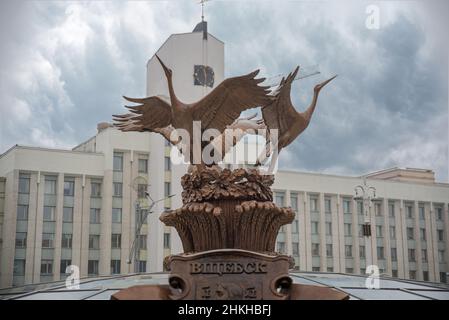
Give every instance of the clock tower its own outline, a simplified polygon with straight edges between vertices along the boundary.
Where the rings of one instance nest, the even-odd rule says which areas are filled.
[[[172,34],[168,38],[148,61],[147,66],[147,96],[160,95],[169,96],[166,77],[155,55],[157,54],[168,67],[173,70],[173,79],[174,89],[178,98],[182,101],[188,103],[198,101],[224,80],[224,43],[207,32],[207,21],[199,22],[192,32],[186,33]],[[149,177],[149,191],[153,199],[161,199],[172,193],[175,196],[161,203],[154,209],[154,213],[149,215],[148,222],[148,240],[147,272],[154,272],[162,271],[164,257],[170,254],[176,254],[183,251],[181,242],[175,229],[164,226],[159,220],[160,213],[167,209],[174,209],[182,206],[181,196],[182,188],[180,184],[181,178],[186,172],[188,166],[181,164],[176,165],[170,161],[170,148],[166,146],[164,138],[157,134],[150,134]]]

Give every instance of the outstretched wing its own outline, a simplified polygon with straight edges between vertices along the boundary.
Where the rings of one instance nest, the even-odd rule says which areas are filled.
[[[268,104],[262,107],[262,112],[265,123],[270,130],[276,129],[279,130],[279,136],[281,136],[291,128],[293,124],[301,120],[291,101],[290,94],[291,96],[291,85],[297,74],[299,69],[299,65],[293,72],[288,75],[285,79],[283,78],[279,86],[274,93],[274,99]]]
[[[156,96],[141,99],[124,97],[127,100],[138,104],[135,106],[126,106],[131,112],[131,113],[120,115],[113,115],[114,125],[123,131],[154,131],[159,128],[164,128],[168,126],[172,123],[172,114],[170,105],[160,97]]]
[[[265,80],[266,78],[254,79],[260,70],[255,71],[243,76],[228,78],[218,85],[215,89],[202,99],[196,103],[192,105],[193,111],[193,119],[197,121],[201,121],[201,125],[203,130],[211,128],[217,129],[222,133],[227,125],[232,124],[239,116],[241,112],[247,109],[267,104],[269,102],[268,87],[257,85]]]

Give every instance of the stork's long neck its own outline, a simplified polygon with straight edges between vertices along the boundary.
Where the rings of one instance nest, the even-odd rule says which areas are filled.
[[[318,98],[319,92],[320,91],[314,91],[314,93],[312,101],[308,108],[306,110],[303,114],[307,121],[310,121],[311,118],[316,106]]]
[[[174,109],[178,108],[180,104],[179,105],[179,100],[178,100],[174,91],[173,82],[171,77],[169,77],[167,78],[168,82],[168,86],[170,98],[171,104]]]

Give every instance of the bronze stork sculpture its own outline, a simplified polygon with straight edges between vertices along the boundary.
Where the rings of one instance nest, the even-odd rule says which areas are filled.
[[[158,217],[165,225],[176,228],[181,240],[184,253],[167,256],[163,264],[170,272],[167,286],[138,286],[122,290],[112,296],[116,299],[281,299],[348,299],[347,295],[334,289],[292,283],[288,272],[294,265],[293,259],[285,254],[275,252],[277,235],[281,227],[292,222],[296,216],[292,208],[276,206],[273,202],[273,194],[271,187],[274,181],[274,174],[264,174],[258,169],[224,169],[217,165],[210,165],[202,160],[202,153],[209,147],[219,154],[218,160],[211,164],[217,164],[234,145],[247,133],[261,134],[255,130],[278,130],[279,136],[275,146],[280,150],[291,143],[308,125],[315,109],[320,90],[335,77],[315,86],[312,104],[302,114],[296,111],[290,99],[291,87],[299,68],[283,78],[278,88],[269,96],[267,87],[259,85],[265,78],[257,79],[258,70],[243,76],[226,79],[201,100],[191,104],[182,103],[176,96],[172,80],[172,71],[156,56],[164,71],[168,84],[169,100],[161,96],[154,96],[142,99],[124,98],[139,105],[127,107],[132,113],[114,116],[115,124],[121,131],[147,131],[159,133],[178,148],[183,145],[189,147],[191,167],[181,179],[183,204],[180,208],[165,211]],[[201,143],[201,150],[194,149],[193,121],[201,121],[201,136],[207,129],[216,129],[218,134],[205,143]],[[262,106],[263,120],[255,120],[253,116],[238,119],[243,110]],[[186,141],[172,134],[181,128],[190,135]],[[194,163],[194,154],[201,151],[201,163]],[[227,129],[239,131],[230,136],[226,134]]]
[[[274,156],[276,158],[282,149],[291,143],[308,127],[317,104],[319,94],[322,88],[336,77],[337,75],[315,86],[312,101],[308,108],[303,112],[298,112],[293,105],[291,99],[291,86],[299,70],[299,66],[286,77],[282,79],[278,87],[273,94],[274,98],[266,105],[262,107],[262,112],[264,121],[269,131],[274,129],[278,130],[278,139],[274,147],[277,148],[277,152]],[[258,163],[263,163],[271,152],[270,148],[270,143],[267,143],[267,151],[263,157],[259,159]],[[275,159],[271,159],[273,165],[276,159]]]
[[[123,131],[149,131],[163,134],[176,129],[185,129],[189,135],[190,142],[184,141],[190,156],[191,163],[193,163],[193,121],[201,121],[201,133],[208,129],[216,129],[221,133],[238,118],[241,112],[247,109],[267,104],[270,98],[268,94],[268,87],[258,86],[266,78],[255,79],[260,70],[257,70],[246,75],[226,79],[203,98],[197,102],[189,104],[181,102],[176,96],[172,78],[173,71],[166,66],[160,58],[156,55],[166,75],[171,103],[166,102],[159,95],[141,99],[123,97],[127,100],[139,104],[135,106],[127,106],[131,113],[113,116],[117,127]]]

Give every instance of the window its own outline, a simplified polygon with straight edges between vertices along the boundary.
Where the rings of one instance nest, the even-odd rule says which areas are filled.
[[[115,223],[121,223],[122,221],[122,209],[120,208],[113,208],[112,211],[112,222]]]
[[[140,262],[139,260],[139,272],[146,272],[146,261],[141,260]]]
[[[91,197],[101,197],[101,183],[99,182],[91,182]]]
[[[427,249],[423,249],[421,250],[422,262],[426,263],[427,261]]]
[[[429,275],[428,271],[423,271],[423,280],[425,281],[429,281]]]
[[[25,232],[16,232],[15,247],[18,248],[26,248],[27,237],[27,233]]]
[[[363,231],[364,227],[363,227],[364,225],[363,224],[359,224],[358,227],[358,233],[359,237],[363,237],[364,235]]]
[[[396,238],[396,231],[395,226],[390,226],[390,238],[391,240],[395,240]]]
[[[71,265],[71,260],[64,259],[60,261],[60,274],[67,274],[71,271],[66,269]]]
[[[15,259],[14,262],[14,268],[13,272],[14,276],[24,276],[25,274],[25,259]]]
[[[416,260],[415,249],[408,249],[408,254],[410,263],[411,262],[415,262]]]
[[[111,274],[120,274],[120,260],[111,260]]]
[[[53,260],[41,260],[41,275],[49,275],[53,273]]]
[[[361,268],[360,270],[360,274],[362,275],[366,274],[366,269],[365,268]]]
[[[53,206],[44,206],[43,211],[43,221],[55,221],[55,207]]]
[[[293,256],[299,256],[299,243],[297,242],[293,242],[292,245],[292,252]]]
[[[365,258],[366,255],[365,250],[365,246],[360,246],[359,249],[359,257],[361,258]]]
[[[30,186],[30,178],[27,176],[21,176],[20,175],[19,180],[18,192],[22,194],[29,194]]]
[[[45,190],[44,188],[45,194],[50,195],[55,195],[56,193],[56,182],[55,178],[51,177],[46,177],[45,180]]]
[[[113,183],[114,191],[113,196],[118,197],[122,197],[122,183],[116,182]]]
[[[351,258],[352,256],[352,245],[345,245],[345,257],[347,258]]]
[[[364,213],[363,202],[361,201],[357,201],[357,212],[359,215],[363,215]]]
[[[164,167],[165,171],[170,171],[171,169],[171,161],[170,157],[165,157],[164,160]]]
[[[145,194],[147,191],[147,185],[145,184],[138,184],[138,198],[145,198],[146,194]]]
[[[164,233],[164,249],[170,249],[171,246],[170,239],[171,241],[170,237],[170,233]]]
[[[310,197],[310,211],[313,212],[318,212],[318,199],[315,197]]]
[[[419,217],[421,220],[425,220],[425,211],[423,206],[420,206],[419,209]]]
[[[17,208],[17,220],[28,220],[28,205],[18,205]]]
[[[314,221],[312,221],[311,224],[311,233],[314,234],[319,234],[319,226],[318,222]]]
[[[382,216],[382,212],[381,203],[377,202],[376,202],[374,206],[375,211],[375,215],[378,216]]]
[[[318,256],[320,255],[319,244],[317,243],[312,243],[312,255],[314,256]]]
[[[436,210],[436,219],[439,220],[443,220],[442,209],[441,207],[438,207],[434,210]]]
[[[447,277],[446,272],[440,272],[440,282],[445,283],[447,283]]]
[[[139,235],[139,248],[142,250],[146,250],[147,248],[147,235]]]
[[[326,222],[325,225],[326,231],[326,235],[332,235],[332,223],[330,222]]]
[[[165,182],[164,187],[164,196],[166,197],[170,195],[171,193],[171,183],[169,182]]]
[[[315,272],[320,272],[320,267],[312,267],[312,271]]]
[[[383,237],[383,230],[382,226],[378,225],[376,225],[376,236],[379,238]]]
[[[97,260],[88,260],[88,274],[91,275],[98,275],[99,271],[99,261]]]
[[[73,207],[64,207],[63,210],[63,222],[73,222]]]
[[[147,173],[148,171],[148,159],[139,159],[138,162],[138,172],[141,173]]]
[[[406,206],[407,218],[412,219],[413,219],[413,207],[410,205],[408,205]]]
[[[284,253],[286,252],[285,247],[285,242],[277,242],[277,246],[279,254],[280,253]]]
[[[443,250],[438,250],[438,254],[439,260],[440,263],[444,263],[445,261],[444,257],[445,255],[445,251]]]
[[[397,249],[395,248],[391,248],[391,260],[393,261],[397,261]]]
[[[100,222],[100,214],[101,210],[98,208],[91,208],[90,211],[90,223],[93,224],[99,224]]]
[[[333,270],[333,267],[327,267],[327,272],[333,272],[334,268]]]
[[[299,231],[299,222],[296,218],[294,221],[293,219],[292,226],[292,233],[298,233]]]
[[[326,256],[328,257],[332,257],[333,255],[333,245],[331,244],[326,244]]]
[[[54,246],[54,233],[43,233],[42,236],[42,248],[53,248]]]
[[[343,206],[344,214],[350,214],[351,212],[350,204],[350,200],[343,200]]]
[[[414,229],[411,227],[407,227],[407,239],[409,240],[413,240],[414,238]]]
[[[111,237],[111,247],[114,249],[120,249],[121,247],[121,234],[112,234]]]
[[[62,234],[61,247],[64,248],[68,248],[68,249],[72,248],[72,234]]]
[[[64,196],[74,196],[74,181],[64,181]]]
[[[425,241],[426,241],[426,230],[424,228],[420,228],[420,240]]]
[[[380,246],[378,246],[377,249],[377,255],[378,259],[382,259],[381,260],[385,259],[384,251],[384,247]]]
[[[325,204],[325,213],[326,213],[330,214],[332,210],[331,209],[331,199],[327,198],[326,197],[324,202]]]
[[[146,224],[147,223],[146,216],[147,211],[145,210],[138,210],[136,213],[136,223],[140,225],[142,224]]]
[[[284,193],[280,192],[275,192],[275,202],[277,206],[282,207],[284,206]]]
[[[392,277],[393,277],[397,278],[398,276],[398,270],[394,270],[393,268],[392,273]]]
[[[346,268],[346,273],[348,274],[352,274],[353,272],[353,268]]]
[[[298,210],[298,195],[295,193],[291,193],[290,197],[291,207],[296,213]]]
[[[121,153],[114,153],[113,158],[113,170],[116,171],[120,172],[123,171],[123,154]]]
[[[438,229],[437,231],[438,241],[444,241],[444,231],[442,229]]]
[[[100,243],[100,235],[89,235],[89,249],[99,249]]]
[[[351,236],[352,234],[352,224],[348,223],[345,223],[344,226],[344,232],[345,236]]]
[[[409,278],[413,280],[416,280],[416,271],[412,270],[410,270],[409,273]]]
[[[395,205],[392,203],[390,203],[389,206],[389,216],[391,217],[395,217]]]

